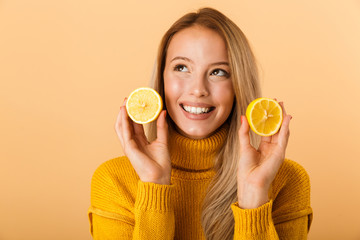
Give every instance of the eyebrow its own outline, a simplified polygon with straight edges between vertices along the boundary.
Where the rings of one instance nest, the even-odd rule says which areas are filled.
[[[187,61],[192,63],[194,62],[190,59],[186,57],[178,56],[176,57],[174,57],[171,61],[171,62],[177,60],[182,60]]]
[[[191,63],[195,63],[190,59],[186,57],[178,56],[176,57],[174,57],[170,62],[177,60],[183,60]],[[220,61],[222,62],[217,62],[210,64],[210,66],[223,65],[229,66],[229,63],[225,61]]]

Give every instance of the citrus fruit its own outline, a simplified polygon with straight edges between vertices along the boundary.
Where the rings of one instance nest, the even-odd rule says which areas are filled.
[[[146,87],[142,87],[134,90],[129,96],[126,102],[126,109],[129,116],[133,121],[140,124],[144,124],[149,123],[157,119],[162,109],[163,105],[161,97],[158,92],[151,88]]]
[[[267,98],[257,98],[250,103],[247,108],[246,112],[246,116],[249,123],[250,128],[257,134],[261,136],[270,136],[276,134],[279,130],[281,126],[283,118],[283,114],[282,109],[279,103],[273,99]]]

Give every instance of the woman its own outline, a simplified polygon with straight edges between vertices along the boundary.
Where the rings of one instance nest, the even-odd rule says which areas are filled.
[[[261,96],[255,59],[245,36],[235,24],[221,13],[211,8],[204,8],[195,13],[187,14],[174,23],[164,36],[160,45],[153,86],[160,94],[165,101],[164,108],[157,121],[150,125],[146,138],[143,127],[133,122],[127,116],[124,102],[115,125],[116,131],[124,150],[126,156],[110,160],[99,167],[93,176],[89,216],[92,236],[97,239],[306,239],[312,217],[312,211],[310,205],[310,185],[307,173],[300,165],[284,158],[289,135],[289,124],[291,117],[284,109],[284,104],[280,102],[284,113],[282,126],[278,133],[270,137],[259,137],[249,131],[249,125],[244,115],[246,108],[251,101]]]

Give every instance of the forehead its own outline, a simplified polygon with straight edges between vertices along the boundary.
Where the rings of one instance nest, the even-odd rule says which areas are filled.
[[[227,61],[227,52],[226,45],[224,40],[220,34],[215,31],[211,29],[200,26],[191,26],[180,31],[175,34],[170,41],[167,53],[167,61],[179,56],[190,58],[194,61],[199,61],[203,62],[210,61]]]

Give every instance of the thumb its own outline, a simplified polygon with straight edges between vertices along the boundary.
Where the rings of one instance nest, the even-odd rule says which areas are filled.
[[[160,115],[157,121],[157,141],[161,142],[162,143],[167,145],[168,141],[168,125],[166,121],[166,110],[163,110],[160,114]]]
[[[240,152],[245,150],[246,149],[250,146],[249,126],[247,119],[244,115],[241,115],[241,125],[238,134],[239,134],[240,146]]]

